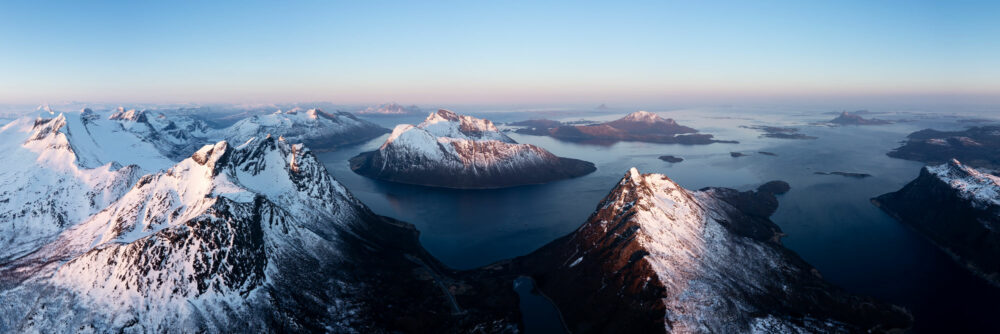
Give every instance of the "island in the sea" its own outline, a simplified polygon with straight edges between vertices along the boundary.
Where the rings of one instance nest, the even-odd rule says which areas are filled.
[[[782,139],[800,139],[804,140],[813,139],[817,139],[817,137],[800,133],[798,128],[792,127],[769,126],[763,125],[755,125],[753,126],[740,126],[743,128],[757,130],[763,132],[760,137]]]
[[[595,144],[611,144],[621,141],[627,141],[682,144],[687,145],[699,145],[717,143],[738,143],[734,141],[716,140],[713,135],[700,133],[695,129],[681,125],[672,119],[665,119],[652,112],[638,111],[617,120],[603,123],[584,125],[569,125],[547,120],[537,120],[525,121],[524,127],[514,132],[522,134],[548,136],[565,141]]]
[[[891,124],[890,121],[874,118],[867,119],[860,116],[860,114],[845,111],[833,119],[828,122],[830,123],[840,125],[878,125]]]
[[[350,159],[351,169],[358,174],[376,179],[393,182],[427,186],[468,189],[499,188],[531,184],[538,184],[585,175],[596,170],[594,164],[581,160],[559,157],[538,146],[518,143],[499,130],[491,121],[458,114],[447,110],[440,110],[432,113],[421,123],[415,126],[407,124],[397,126],[378,150],[362,153]]]
[[[671,155],[663,155],[658,158],[658,159],[671,163],[678,163],[684,161],[684,159],[680,157],[678,157]]]
[[[941,131],[930,129],[926,129],[914,132],[907,136],[907,141],[902,146],[891,151],[886,155],[895,158],[918,161],[930,164],[938,164],[945,163],[954,158],[970,166],[995,169],[1000,168],[1000,126],[979,126],[960,131]]]

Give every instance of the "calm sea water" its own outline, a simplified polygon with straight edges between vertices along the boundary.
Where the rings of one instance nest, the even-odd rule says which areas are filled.
[[[605,146],[573,144],[545,137],[510,134],[518,142],[538,145],[556,154],[594,162],[599,170],[584,177],[547,184],[494,190],[454,190],[402,185],[366,179],[350,171],[347,160],[358,153],[375,149],[384,141],[385,136],[361,145],[319,155],[333,175],[377,213],[412,223],[420,230],[423,245],[446,264],[459,269],[472,268],[527,253],[579,227],[630,166],[646,173],[663,173],[688,189],[717,186],[747,190],[769,180],[786,180],[793,190],[780,197],[780,207],[772,218],[786,232],[783,243],[820,270],[826,279],[854,293],[866,294],[909,308],[916,318],[915,332],[1000,332],[1000,289],[968,273],[918,234],[884,214],[869,202],[870,197],[897,190],[917,176],[922,164],[884,156],[911,132],[924,128],[961,129],[973,123],[960,123],[953,113],[901,112],[868,116],[902,121],[892,125],[829,127],[815,123],[835,117],[826,110],[782,110],[717,108],[711,109],[658,111],[660,115],[725,139],[735,139],[741,143],[694,146],[640,143],[621,143]],[[560,327],[545,298],[526,292],[530,282],[519,282],[527,330],[537,332]],[[817,140],[761,139],[758,132],[740,125],[794,125]],[[538,118],[534,113],[472,113],[498,122]],[[608,121],[623,116],[625,111],[601,115],[564,113],[556,119]],[[818,171],[866,172],[874,177],[863,179],[813,174]],[[371,119],[390,128],[397,123],[417,123],[422,117]],[[656,159],[661,155],[678,155],[686,160],[673,165]],[[729,152],[742,152],[750,155],[732,159]],[[774,152],[777,156],[761,155],[759,151]]]

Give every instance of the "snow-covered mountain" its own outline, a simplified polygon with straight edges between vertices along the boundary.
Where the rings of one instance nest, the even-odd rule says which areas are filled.
[[[331,150],[341,146],[365,142],[390,131],[370,122],[358,118],[352,114],[345,112],[328,113],[319,109],[302,110],[297,108],[286,111],[279,111],[266,115],[257,115],[242,120],[225,129],[220,130],[223,138],[231,142],[242,142],[254,137],[260,137],[268,135],[284,137],[293,142],[300,142],[319,151]]]
[[[306,147],[273,137],[251,139],[236,148],[224,141],[204,147],[169,169],[141,177],[127,193],[31,254],[0,267],[0,332],[132,331],[139,332],[262,332],[285,331],[366,332],[514,331],[518,328],[513,291],[498,291],[445,268],[419,246],[413,226],[375,215],[344,189]],[[500,311],[481,308],[486,292]]]
[[[163,113],[119,107],[108,116],[107,120],[115,122],[121,129],[132,133],[142,140],[155,146],[162,155],[176,161],[184,158],[206,143],[211,141],[214,135],[213,130],[203,122],[189,117],[174,115],[168,116]],[[82,117],[89,122],[100,122],[105,117],[89,109],[84,109]]]
[[[851,295],[822,280],[817,270],[780,244],[781,230],[768,218],[779,204],[772,191],[783,191],[788,185],[773,181],[755,191],[742,192],[723,188],[707,188],[697,191],[686,190],[661,174],[641,174],[634,168],[627,173],[586,222],[574,232],[547,245],[533,253],[514,260],[515,266],[535,279],[539,290],[556,303],[571,332],[675,332],[736,333],[879,332],[908,328],[911,320],[906,311],[868,298]]]
[[[108,120],[87,109],[77,113],[62,113],[54,117],[33,119],[25,117],[11,122],[0,129],[0,153],[5,158],[0,170],[0,261],[32,251],[58,233],[102,209],[128,191],[141,175],[168,167],[173,164],[156,144],[136,135],[117,120]]]
[[[629,114],[622,118],[617,120],[605,123],[614,128],[634,134],[674,135],[677,134],[694,133],[699,132],[692,128],[681,125],[672,119],[665,119],[654,113],[646,111],[638,111]]]
[[[963,164],[956,159],[944,164],[924,167],[917,178],[898,191],[876,197],[871,201],[893,217],[915,228],[965,266],[995,284],[1000,285],[1000,240],[1000,177]]]
[[[423,111],[416,105],[405,106],[395,103],[388,103],[386,104],[376,105],[367,107],[364,109],[357,111],[358,114],[371,115],[406,115],[421,114]]]
[[[580,160],[558,157],[539,147],[528,144],[519,144],[498,130],[491,121],[458,114],[447,110],[439,110],[430,115],[419,125],[398,125],[389,137],[378,150],[363,153],[351,159],[351,167],[356,173],[373,178],[402,183],[455,188],[494,188],[541,183],[584,175],[594,171],[594,164]]]

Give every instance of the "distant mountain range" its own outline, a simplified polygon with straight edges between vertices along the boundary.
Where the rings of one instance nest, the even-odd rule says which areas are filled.
[[[357,111],[358,114],[369,115],[385,115],[389,116],[402,115],[412,115],[421,114],[424,112],[416,105],[405,106],[395,103],[388,103],[379,105],[371,106],[365,108]]]

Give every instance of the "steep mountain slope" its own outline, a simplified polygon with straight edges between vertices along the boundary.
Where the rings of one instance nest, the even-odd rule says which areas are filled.
[[[891,216],[913,227],[955,258],[956,260],[995,284],[1000,285],[1000,209],[1000,178],[965,165],[956,160],[944,164],[924,167],[917,178],[898,191],[876,197],[871,201]]]
[[[542,183],[584,175],[594,171],[594,164],[580,160],[558,157],[543,149],[529,144],[519,144],[501,132],[488,120],[460,115],[444,109],[430,114],[420,125],[398,125],[379,150],[363,153],[351,159],[351,167],[356,173],[373,178],[394,182],[453,188],[495,188]]]
[[[268,135],[284,137],[290,141],[303,143],[310,147],[320,151],[331,150],[341,146],[365,142],[388,132],[389,130],[345,112],[328,113],[318,109],[301,110],[296,108],[288,111],[280,111],[267,115],[258,115],[244,119],[221,131],[221,135],[216,137],[235,143],[243,142],[254,137],[260,137]]]
[[[707,332],[730,333],[759,332],[880,332],[909,326],[910,318],[906,312],[868,298],[850,295],[822,280],[817,271],[792,252],[779,245],[780,229],[768,219],[778,205],[772,191],[785,190],[787,184],[769,183],[757,191],[741,192],[732,189],[710,188],[694,191],[683,189],[664,175],[639,173],[633,167],[600,204],[586,223],[574,232],[547,245],[533,253],[514,260],[512,266],[534,278],[540,291],[557,303],[569,329],[574,332]]]
[[[273,137],[250,140],[236,149],[224,141],[204,147],[168,170],[142,177],[128,193],[35,252],[0,267],[0,300],[13,301],[0,306],[0,332],[131,331],[228,332],[259,331],[368,332],[512,331],[518,328],[516,300],[511,289],[498,289],[487,279],[465,280],[477,273],[456,273],[446,269],[419,246],[415,230],[409,225],[373,214],[336,182],[308,149]]]

